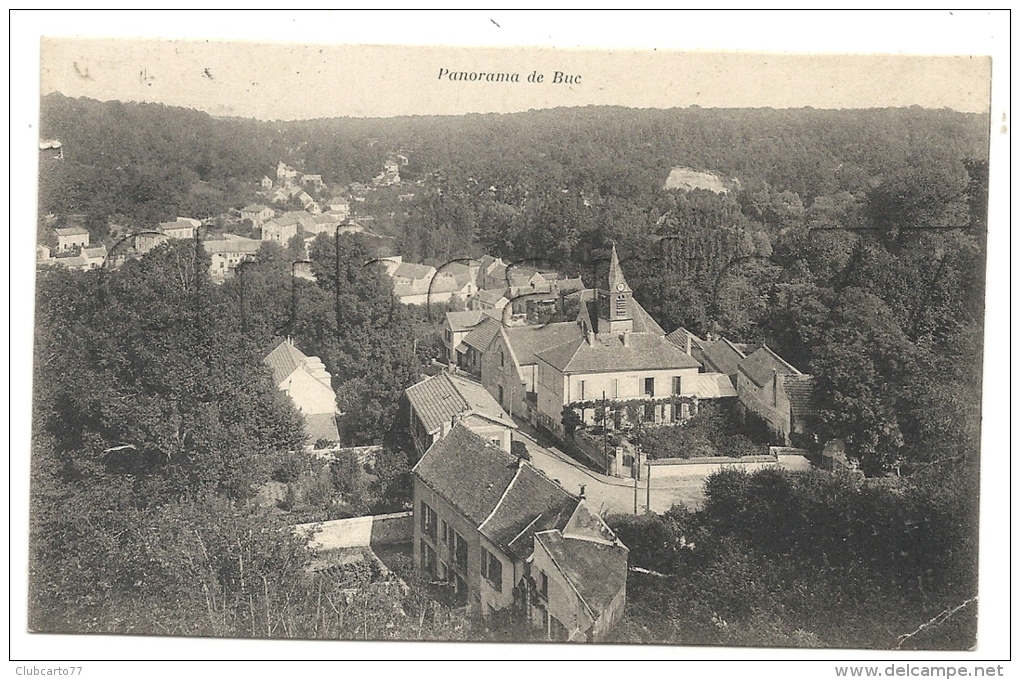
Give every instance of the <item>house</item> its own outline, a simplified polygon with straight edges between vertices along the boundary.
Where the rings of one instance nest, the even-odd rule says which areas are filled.
[[[79,256],[83,261],[83,269],[89,270],[102,268],[107,258],[108,252],[105,245],[101,245],[96,247],[85,247],[81,249]]]
[[[306,446],[312,449],[319,441],[338,442],[339,438],[335,417],[336,413],[336,396],[331,384],[331,377],[318,357],[307,356],[298,350],[289,338],[279,342],[263,361],[271,370],[273,381],[277,388],[289,396],[302,415],[305,424]]]
[[[446,349],[446,360],[449,364],[458,365],[458,353],[466,352],[466,348],[462,348],[461,344],[465,336],[473,330],[480,322],[484,316],[494,316],[482,310],[459,311],[447,312],[444,324],[444,345]]]
[[[469,309],[476,310],[492,310],[500,312],[504,309],[510,300],[500,290],[484,290],[478,289],[476,293],[468,298],[467,305]]]
[[[526,461],[486,441],[462,425],[455,426],[449,434],[432,445],[413,469],[414,527],[414,563],[428,581],[447,583],[458,604],[486,618],[507,609],[523,614],[522,618],[543,631],[547,639],[562,641],[601,641],[621,615],[625,606],[628,551],[599,516],[588,509],[583,492],[574,496]]]
[[[332,197],[328,203],[328,209],[330,213],[336,216],[339,221],[346,220],[350,214],[350,205],[348,201],[345,197]]]
[[[494,336],[488,348],[481,355],[480,372],[482,384],[510,414],[526,418],[534,424],[535,418],[533,413],[537,406],[537,383],[538,361],[536,353],[581,337],[581,331],[577,322],[561,322],[541,325],[502,326]],[[465,345],[463,352],[468,352]]]
[[[443,270],[438,272],[434,267],[400,261],[399,258],[390,258],[384,265],[394,284],[394,293],[402,303],[420,305],[450,301],[458,298],[463,300],[475,292],[474,278],[468,267],[457,263],[446,265]]]
[[[321,188],[323,185],[322,175],[318,174],[304,174],[301,178],[301,183],[304,185],[310,185],[316,188]]]
[[[48,246],[41,244],[37,244],[36,249],[37,259],[37,263],[49,263],[53,259],[51,255],[51,250]]]
[[[507,264],[500,259],[485,255],[480,260],[478,275],[478,279],[476,283],[479,290],[485,290],[489,291],[496,290],[503,292],[507,290],[509,286],[507,274]]]
[[[272,189],[273,185],[273,180],[268,177],[269,176],[265,176],[260,180],[260,185],[263,190],[268,190]]]
[[[265,222],[273,217],[275,213],[272,208],[259,204],[251,204],[242,208],[240,212],[242,220],[249,219],[254,227],[259,227]]]
[[[222,239],[203,241],[203,249],[211,256],[210,275],[214,281],[220,282],[234,275],[237,267],[241,262],[254,257],[263,243],[259,240],[251,239],[231,234],[224,234]]]
[[[274,218],[262,225],[261,236],[261,241],[271,241],[277,243],[283,247],[287,247],[289,242],[298,232],[298,222],[292,220],[288,221],[278,218]]]
[[[143,255],[149,252],[155,248],[168,242],[169,238],[165,233],[147,232],[143,232],[134,235],[132,242],[135,252],[139,255]]]
[[[746,357],[738,365],[737,392],[742,405],[762,418],[785,445],[789,446],[793,437],[810,435],[810,422],[816,411],[813,400],[814,380],[812,376],[803,373],[784,360],[764,344]]]
[[[638,402],[641,421],[659,423],[672,422],[685,417],[683,405],[675,403],[673,397],[692,396],[685,383],[700,372],[701,364],[665,338],[665,333],[633,298],[633,292],[625,280],[614,245],[607,278],[593,300],[583,300],[577,320],[581,334],[563,343],[537,352],[537,424],[559,436],[566,434],[562,421],[563,408],[569,406],[579,412],[582,422],[593,425],[596,409],[591,402],[601,400]]]
[[[277,167],[277,182],[285,186],[290,186],[296,181],[298,174],[294,168],[280,161]]]
[[[77,226],[58,228],[55,231],[57,238],[57,252],[62,253],[80,249],[89,245],[89,231],[83,227]]]
[[[175,222],[161,222],[158,227],[158,230],[165,234],[171,239],[194,239],[196,227],[201,225],[199,222],[196,226],[195,221],[184,218],[179,218]]]
[[[511,447],[512,431],[518,427],[482,386],[459,376],[443,373],[428,378],[404,390],[410,406],[409,427],[419,457],[436,441],[449,433],[456,421],[490,442],[508,451]]]
[[[703,372],[688,382],[684,389],[699,399],[710,399],[731,398],[737,396],[735,376],[739,362],[744,356],[743,352],[727,340],[711,341],[704,340],[685,328],[680,327],[665,336],[666,340],[670,341],[701,364]],[[712,370],[720,365],[723,370]]]
[[[492,343],[493,339],[499,332],[503,325],[501,321],[494,318],[485,313],[479,321],[464,337],[457,349],[457,366],[475,376],[481,376],[483,356]]]

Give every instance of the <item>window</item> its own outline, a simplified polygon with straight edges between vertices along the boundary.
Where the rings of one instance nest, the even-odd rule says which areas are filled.
[[[612,379],[611,390],[610,396],[613,398],[619,398],[619,379]]]
[[[497,592],[501,592],[502,588],[502,565],[498,558],[486,549],[482,547],[481,558],[481,575],[488,580]]]
[[[503,405],[504,401],[504,389],[502,386],[498,386],[498,400],[501,406]]]
[[[504,356],[503,352],[500,352],[499,357],[500,363],[500,367],[503,367],[504,365]]]
[[[442,544],[447,544],[449,539],[449,529],[448,524],[444,521],[440,521],[440,536]]]
[[[420,541],[421,559],[421,566],[423,571],[430,577],[434,578],[436,574],[436,552],[423,540]]]
[[[458,533],[454,530],[451,530],[453,541],[452,560],[454,567],[462,572],[466,572],[468,560],[468,547],[465,539]]]
[[[580,380],[579,383],[579,393],[580,393],[579,397],[581,400],[585,399],[585,380]]]
[[[429,538],[435,544],[437,537],[437,517],[435,511],[423,501],[421,503],[421,532]]]
[[[651,397],[655,397],[654,388],[654,377],[644,378],[644,392],[645,396]]]
[[[538,585],[540,594],[543,598],[548,599],[548,576],[544,571],[540,571],[539,576],[539,581]]]
[[[672,391],[674,395],[678,395],[682,393],[681,388],[681,383],[682,381],[680,376],[674,376],[672,379],[673,387]]]

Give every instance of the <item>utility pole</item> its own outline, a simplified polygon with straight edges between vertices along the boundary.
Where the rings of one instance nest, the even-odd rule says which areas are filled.
[[[637,515],[638,513],[638,476],[639,464],[636,459],[632,467],[632,474],[634,481],[634,514]]]
[[[608,474],[610,469],[608,451],[608,433],[606,417],[607,413],[606,394],[604,389],[602,393],[603,411],[603,423],[604,457],[605,458],[606,472]]]
[[[651,513],[650,502],[650,491],[651,467],[650,462],[647,462],[646,487],[646,511]]]

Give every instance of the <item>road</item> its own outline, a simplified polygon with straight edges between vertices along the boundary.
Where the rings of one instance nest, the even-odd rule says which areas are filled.
[[[603,475],[586,468],[555,447],[552,443],[541,437],[541,444],[536,439],[534,430],[519,421],[520,429],[514,433],[514,438],[525,443],[533,464],[551,478],[557,481],[569,492],[578,494],[581,484],[585,485],[585,494],[590,507],[603,515],[618,513],[633,514],[635,510],[635,487],[634,480]],[[650,491],[651,511],[662,514],[675,504],[680,503],[693,510],[701,507],[704,500],[704,477],[673,478],[657,480],[653,477]],[[640,514],[646,511],[646,499],[650,496],[645,479],[638,482],[637,497],[637,510]]]

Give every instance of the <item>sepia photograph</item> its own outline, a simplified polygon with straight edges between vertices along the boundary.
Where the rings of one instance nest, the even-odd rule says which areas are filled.
[[[1008,535],[1008,496],[988,514],[988,475],[1004,480],[1009,443],[1002,407],[989,419],[989,397],[1006,395],[985,379],[990,253],[1008,241],[1008,221],[989,210],[993,137],[1007,135],[1008,117],[993,107],[993,52],[793,51],[777,47],[470,43],[420,44],[294,36],[301,21],[340,25],[358,13],[300,12],[243,17],[254,24],[291,21],[280,39],[238,31],[211,36],[137,31],[138,15],[125,14],[123,30],[47,31],[40,15],[30,164],[35,246],[10,251],[28,277],[11,310],[25,323],[24,375],[23,439],[12,439],[11,458],[24,460],[23,565],[12,551],[11,575],[25,598],[12,600],[11,625],[41,649],[49,639],[75,645],[138,640],[305,641],[306,658],[500,656],[521,645],[521,658],[630,658],[651,649],[679,658],[842,658],[854,652],[907,661],[923,653],[1004,654],[988,646],[992,600],[1008,591],[1008,568],[987,581],[988,535]],[[403,23],[461,19],[482,37],[508,28],[538,38],[541,13],[423,13]],[[756,20],[868,22],[876,13],[765,13]],[[895,21],[988,23],[987,14],[907,13]],[[294,647],[251,648],[226,646],[224,658],[291,658]],[[680,12],[649,15],[678,23],[724,19]],[[314,640],[390,643],[328,650]],[[633,14],[593,14],[590,22],[638,21]],[[185,23],[204,14],[146,13]]]

